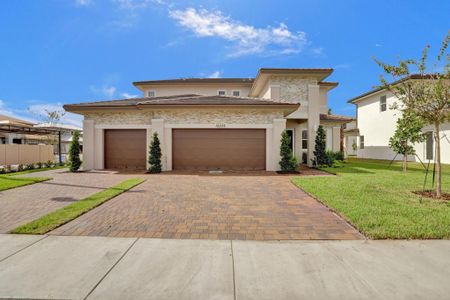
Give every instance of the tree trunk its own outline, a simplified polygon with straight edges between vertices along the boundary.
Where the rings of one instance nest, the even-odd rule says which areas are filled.
[[[435,162],[436,166],[435,170],[436,172],[436,197],[440,198],[442,193],[441,186],[441,165],[440,144],[440,126],[439,122],[435,122],[435,136],[436,154],[436,158]]]
[[[407,170],[407,153],[406,151],[408,143],[409,142],[405,141],[403,143],[403,147],[405,152],[403,154],[403,172],[406,172]]]

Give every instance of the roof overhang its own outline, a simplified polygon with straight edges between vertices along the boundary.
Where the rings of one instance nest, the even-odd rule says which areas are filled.
[[[254,78],[183,78],[179,79],[155,80],[145,81],[141,81],[133,82],[133,85],[137,88],[142,91],[150,87],[161,86],[176,86],[189,84],[190,85],[202,85],[219,84],[223,85],[244,86],[251,87],[254,81]]]
[[[319,82],[323,80],[329,76],[334,70],[330,68],[324,69],[317,69],[295,68],[260,68],[254,81],[249,95],[252,97],[257,97],[265,86],[267,82],[271,75],[283,75],[304,77],[313,78]]]

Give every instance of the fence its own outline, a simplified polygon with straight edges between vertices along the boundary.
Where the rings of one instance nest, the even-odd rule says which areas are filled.
[[[54,161],[53,146],[51,145],[38,145],[16,144],[0,144],[0,165],[13,165],[35,163],[41,162]]]

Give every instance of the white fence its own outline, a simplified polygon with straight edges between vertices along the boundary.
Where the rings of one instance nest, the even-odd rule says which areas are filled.
[[[41,162],[54,161],[53,146],[51,145],[38,145],[16,144],[0,144],[0,165],[13,165],[35,163]]]

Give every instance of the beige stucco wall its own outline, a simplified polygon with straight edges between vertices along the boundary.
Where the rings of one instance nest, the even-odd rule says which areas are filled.
[[[232,96],[232,90],[239,90],[241,96],[247,97],[251,88],[251,84],[210,84],[204,85],[187,84],[183,85],[164,85],[146,86],[144,89],[144,96],[147,96],[147,91],[151,90],[155,91],[155,97],[187,94],[210,95],[217,95],[218,90],[225,90],[227,96]]]
[[[163,109],[143,111],[98,112],[86,114],[84,122],[84,158],[83,169],[102,169],[104,157],[103,150],[103,130],[108,129],[147,129],[147,144],[149,143],[151,134],[156,131],[160,137],[163,155],[163,170],[171,170],[172,144],[171,128],[258,128],[266,130],[266,164],[267,170],[277,170],[279,166],[279,145],[281,137],[281,133],[285,128],[286,121],[283,117],[283,112],[278,109],[231,108],[227,109],[197,108],[193,109]]]

